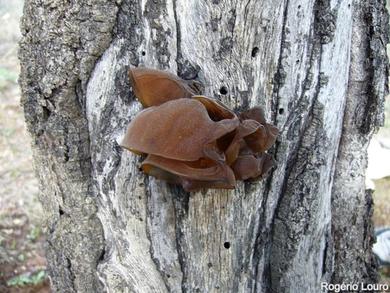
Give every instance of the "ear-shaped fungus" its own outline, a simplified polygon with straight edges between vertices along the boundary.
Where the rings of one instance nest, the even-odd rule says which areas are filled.
[[[182,98],[189,98],[196,94],[200,94],[201,88],[197,82],[193,81],[186,81],[170,73],[164,71],[146,68],[138,67],[129,70],[129,79],[135,95],[144,107],[157,106],[171,100]]]
[[[250,179],[254,180],[258,179],[265,174],[274,166],[274,162],[271,156],[265,153],[257,155],[253,154],[248,154],[240,155],[237,159],[232,166],[235,176],[237,180],[246,180]]]
[[[143,153],[149,155],[142,164],[144,172],[176,184],[181,183],[188,190],[193,190],[192,186],[198,186],[200,182],[206,182],[208,186],[228,188],[234,188],[235,184],[234,174],[230,167],[225,164],[225,154],[219,150],[216,143],[219,138],[235,130],[239,124],[239,119],[234,113],[230,113],[229,118],[216,121],[211,120],[207,109],[214,109],[211,102],[207,108],[199,101],[195,99],[177,99],[165,103],[159,106],[154,106],[140,112],[129,125],[121,146],[138,154]]]
[[[207,110],[208,113],[210,117],[213,121],[219,121],[225,119],[236,119],[237,117],[235,113],[226,107],[226,106],[219,102],[211,99],[205,96],[201,96],[200,95],[196,96],[193,96],[192,99],[194,99],[202,103]]]
[[[229,146],[227,147],[225,151],[226,159],[227,164],[230,165],[235,162],[242,148],[245,147],[243,139],[249,136],[257,131],[263,125],[260,125],[257,121],[253,120],[244,120],[239,126],[236,130],[233,138],[230,142]]]
[[[182,178],[180,179],[174,179],[174,181],[188,182],[187,184],[189,187],[190,182],[195,181],[209,182],[209,184],[215,184],[217,181],[227,187],[234,188],[235,184],[235,176],[232,170],[225,164],[217,162],[207,158],[202,158],[196,161],[190,161],[192,162],[174,160],[152,155],[148,155],[141,165],[145,173],[152,173],[156,174],[155,168],[159,169]],[[168,175],[159,173],[161,176],[168,177]]]
[[[255,153],[260,152],[264,152],[270,148],[275,142],[278,134],[278,129],[274,126],[270,124],[266,123],[263,110],[259,107],[254,107],[240,114],[240,118],[244,120],[245,119],[251,119],[255,120],[260,123],[262,127],[259,127],[256,132],[246,137],[245,141],[247,144]]]
[[[154,106],[140,112],[133,121],[129,124],[127,132],[122,143],[123,147],[136,153],[143,153],[157,155],[166,158],[183,161],[196,161],[203,157],[214,156],[210,158],[215,160],[214,152],[218,152],[214,146],[217,139],[232,131],[238,127],[239,121],[237,117],[230,119],[224,119],[216,122],[211,120],[205,107],[199,101],[192,99],[180,99],[167,102],[159,106]]]
[[[259,107],[255,107],[243,112],[238,116],[223,104],[205,96],[199,96],[200,92],[195,82],[188,82],[166,72],[144,68],[136,68],[129,71],[130,80],[137,97],[144,106],[149,108],[142,111],[133,119],[129,125],[121,146],[137,154],[148,154],[141,166],[145,173],[173,184],[181,184],[186,191],[193,191],[202,188],[220,188],[231,189],[235,187],[237,180],[257,180],[264,176],[274,165],[274,160],[269,154],[265,153],[274,143],[278,134],[278,128],[266,122],[263,110]]]

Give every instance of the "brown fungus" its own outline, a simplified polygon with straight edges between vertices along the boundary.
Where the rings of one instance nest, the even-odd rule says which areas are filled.
[[[201,189],[233,189],[235,188],[235,184],[229,184],[228,182],[224,181],[207,181],[189,180],[186,179],[182,180],[181,184],[186,191],[197,191]]]
[[[159,70],[139,67],[140,68],[133,68],[129,70],[129,79],[135,95],[144,107],[157,106],[171,100],[182,98],[190,98],[194,95],[201,93],[201,87],[199,83],[194,81],[186,81],[168,72]]]
[[[207,158],[202,158],[196,161],[181,161],[169,159],[153,155],[148,155],[141,165],[145,173],[149,173],[156,172],[152,169],[157,168],[168,172],[179,177],[183,180],[209,182],[210,185],[214,182],[219,182],[224,184],[227,186],[235,186],[235,176],[231,168],[222,162],[217,162]],[[163,176],[167,176],[165,173]]]
[[[235,176],[237,180],[246,180],[250,179],[254,180],[259,179],[264,175],[267,174],[270,169],[274,166],[274,162],[271,156],[265,153],[257,155],[253,154],[247,154],[239,155],[237,159],[232,166]]]
[[[247,145],[256,153],[260,152],[264,152],[270,148],[275,142],[278,134],[278,129],[273,125],[266,123],[263,110],[259,107],[254,107],[240,114],[240,118],[243,120],[247,119],[251,119],[255,120],[260,123],[263,127],[260,127],[253,133],[245,138]]]
[[[245,120],[240,123],[239,127],[235,130],[235,134],[229,145],[226,149],[225,151],[226,161],[228,165],[231,165],[237,158],[239,154],[240,150],[243,146],[244,141],[243,139],[256,132],[261,126],[257,121],[253,120]]]
[[[209,167],[202,167],[196,166],[196,162],[173,162],[173,160],[167,159],[164,161],[159,158],[153,157],[149,154],[142,164],[142,168],[145,173],[159,179],[167,181],[168,183],[181,185],[187,191],[195,191],[202,188],[225,189],[234,189],[236,184],[235,175],[230,167],[220,163],[211,163]]]
[[[215,145],[217,139],[237,128],[239,124],[238,118],[224,119],[217,122],[211,120],[205,107],[199,101],[192,99],[180,99],[167,102],[159,106],[154,106],[141,111],[129,125],[126,134],[122,143],[123,147],[138,154],[141,153],[156,155],[167,158],[184,161],[195,161],[203,157],[208,157],[212,159],[224,160],[224,157]]]
[[[202,103],[207,110],[208,113],[210,117],[213,121],[219,121],[225,119],[235,119],[237,118],[236,114],[221,103],[205,96],[194,96],[191,98],[197,100]]]
[[[197,83],[193,81],[185,81],[167,72],[145,68],[134,68],[129,71],[130,81],[136,96],[144,106],[149,108],[142,111],[133,119],[129,125],[121,146],[137,154],[147,154],[146,158],[141,165],[143,171],[147,174],[174,184],[178,184],[188,191],[193,191],[203,188],[217,188],[230,189],[235,188],[236,180],[257,180],[265,176],[274,165],[274,160],[266,151],[274,144],[279,130],[274,126],[266,122],[263,110],[259,107],[252,108],[237,115],[231,110],[221,103],[205,96],[200,96],[200,91]]]

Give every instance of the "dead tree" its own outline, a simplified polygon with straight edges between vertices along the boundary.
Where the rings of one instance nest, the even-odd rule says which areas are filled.
[[[35,165],[41,186],[41,200],[46,211],[47,257],[53,291],[62,292],[318,292],[321,282],[375,282],[376,275],[370,247],[372,240],[371,225],[372,197],[365,189],[366,148],[373,132],[383,121],[383,103],[387,88],[387,14],[384,1],[374,0],[337,1],[323,0],[256,0],[242,1],[224,0],[202,1],[192,0],[140,1],[130,0],[60,1],[27,0],[25,4],[20,47],[22,102],[34,152]],[[277,125],[281,132],[272,153],[278,164],[270,176],[257,183],[240,183],[236,191],[214,190],[191,193],[146,176],[138,170],[139,158],[120,148],[118,144],[128,123],[142,107],[134,98],[126,75],[131,66],[147,66],[170,71],[185,79],[195,79],[205,84],[206,95],[220,100],[234,109],[246,109],[257,104],[264,108],[270,121]]]

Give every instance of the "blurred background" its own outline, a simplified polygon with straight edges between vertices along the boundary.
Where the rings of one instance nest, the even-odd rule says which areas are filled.
[[[46,264],[44,256],[44,236],[41,229],[42,209],[38,200],[38,184],[34,176],[30,143],[30,139],[26,131],[20,101],[20,92],[17,80],[19,73],[19,67],[17,55],[17,44],[20,37],[19,28],[19,20],[22,13],[23,0],[0,0],[0,144],[0,292],[50,292],[46,270]],[[374,221],[375,227],[390,226],[390,99],[386,98],[386,124],[375,136],[369,148],[369,163],[367,183],[368,187],[375,188],[374,200],[375,204]],[[390,272],[381,269],[382,280],[389,283],[390,277]]]
[[[23,114],[20,104],[20,92],[17,80],[19,73],[19,64],[17,56],[18,49],[17,44],[20,37],[19,28],[19,20],[22,14],[23,0],[0,0],[0,133],[0,292],[50,292],[47,277],[43,246],[44,240],[41,229],[42,209],[37,197],[38,193],[38,183],[34,176],[30,140],[25,128]]]

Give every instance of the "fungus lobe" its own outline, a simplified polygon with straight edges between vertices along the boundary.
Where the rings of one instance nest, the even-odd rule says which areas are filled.
[[[215,121],[211,120],[205,107],[198,101],[194,99],[183,99],[172,100],[158,106],[152,106],[140,112],[133,121],[129,124],[127,132],[122,143],[123,147],[136,153],[151,154],[167,158],[184,161],[195,161],[206,155],[215,141],[221,137],[237,128],[239,121],[237,117]]]
[[[161,70],[139,67],[137,68],[133,68],[129,70],[129,79],[135,95],[144,107],[156,106],[164,103],[168,101],[180,98],[190,98],[194,95],[199,94],[201,90],[198,83],[194,81],[186,81],[170,73]]]

